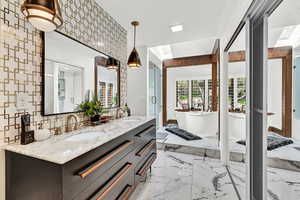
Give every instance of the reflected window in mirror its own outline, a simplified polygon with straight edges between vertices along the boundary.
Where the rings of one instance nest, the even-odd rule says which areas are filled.
[[[107,59],[106,59],[102,57],[97,57],[95,60],[96,81],[95,88],[95,92],[98,97],[101,101],[104,108],[112,108],[119,107],[119,92],[120,94],[119,87],[119,63],[120,62],[116,61],[117,65],[117,67],[112,68],[108,67],[107,63]]]

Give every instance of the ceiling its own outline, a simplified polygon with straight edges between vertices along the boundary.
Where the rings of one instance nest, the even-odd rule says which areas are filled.
[[[184,42],[180,43],[176,43],[168,45],[158,46],[150,48],[151,51],[161,60],[172,58],[184,57],[201,55],[210,54],[211,54],[216,40],[216,38],[206,38],[206,39]],[[165,53],[170,54],[170,56],[166,55],[164,55],[165,51],[171,51]],[[168,46],[168,48],[165,47]]]
[[[133,41],[133,29],[130,23],[134,20],[140,21],[140,25],[137,29],[137,45],[150,47],[169,44],[180,43],[188,41],[196,41],[204,38],[208,38],[224,36],[226,34],[231,34],[235,29],[252,0],[190,0],[186,1],[180,0],[102,0],[96,0],[99,4],[102,7],[128,31],[128,43],[130,47]],[[170,25],[181,24],[185,27],[182,32],[171,33],[170,29]],[[178,48],[175,47],[174,53],[175,55],[179,52]]]
[[[296,55],[300,55],[300,0],[284,0],[280,5],[271,15],[268,20],[268,47],[289,46],[294,46],[294,51]],[[245,27],[241,32],[238,37],[235,41],[229,51],[245,50]],[[294,36],[293,40],[288,41],[279,43],[281,36],[284,30],[288,27],[293,26],[298,26],[298,32],[295,31],[291,33],[292,38]]]

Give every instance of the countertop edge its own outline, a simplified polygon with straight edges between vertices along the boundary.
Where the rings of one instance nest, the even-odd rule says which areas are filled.
[[[142,117],[145,119],[142,119],[131,127],[130,128],[126,128],[120,132],[123,132],[121,133],[116,135],[103,142],[99,142],[99,144],[91,145],[90,146],[85,148],[85,149],[78,153],[68,157],[64,158],[62,158],[54,159],[49,156],[44,156],[42,155],[26,149],[27,145],[13,144],[6,145],[2,147],[2,151],[3,150],[15,153],[34,158],[53,163],[61,165],[65,164],[70,161],[77,158],[78,157],[103,145],[117,138],[122,136],[132,130],[142,125],[155,119],[154,117]],[[93,129],[100,128],[100,130],[102,125],[99,125],[95,127],[87,127],[78,131],[83,132],[88,129],[91,128],[95,128]],[[74,134],[71,133],[67,133],[71,136]],[[79,133],[75,133],[74,135],[75,135]],[[134,116],[132,117],[136,117],[138,116]],[[53,136],[56,137],[58,136]],[[45,142],[47,141],[42,141]]]

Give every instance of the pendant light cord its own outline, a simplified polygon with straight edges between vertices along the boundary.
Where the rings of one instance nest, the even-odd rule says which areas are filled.
[[[135,49],[136,37],[136,24],[134,27],[134,47]]]

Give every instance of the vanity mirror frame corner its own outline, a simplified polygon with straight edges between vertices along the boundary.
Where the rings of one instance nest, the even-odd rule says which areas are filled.
[[[46,117],[47,116],[52,116],[68,114],[77,113],[83,112],[79,110],[77,111],[66,112],[54,113],[46,113],[45,110],[45,100],[46,96],[45,85],[45,65],[46,53],[45,49],[46,45],[45,38],[45,34],[44,32],[40,32],[40,36],[42,41],[42,46],[41,51],[42,49],[41,58],[42,58],[41,65],[41,76],[42,80],[41,91],[42,96],[41,101],[41,115]],[[119,108],[121,105],[121,82],[120,78],[121,78],[120,74],[121,70],[120,71],[121,66],[121,62],[113,57],[96,49],[96,48],[90,46],[66,34],[56,30],[53,32],[55,32],[82,45],[95,51],[99,53],[100,55],[98,56],[105,55],[101,57],[103,57],[105,61],[108,61],[106,57],[111,58],[112,58],[118,61],[117,79],[117,83],[118,89],[117,88],[118,94],[118,99],[117,106],[111,107],[105,107],[103,108],[107,110]],[[94,79],[95,77],[94,84],[94,90],[90,90],[95,93],[94,94],[98,96],[97,91],[97,85],[98,71],[98,67],[95,59],[94,64]],[[108,65],[105,63],[103,66],[105,67]]]

